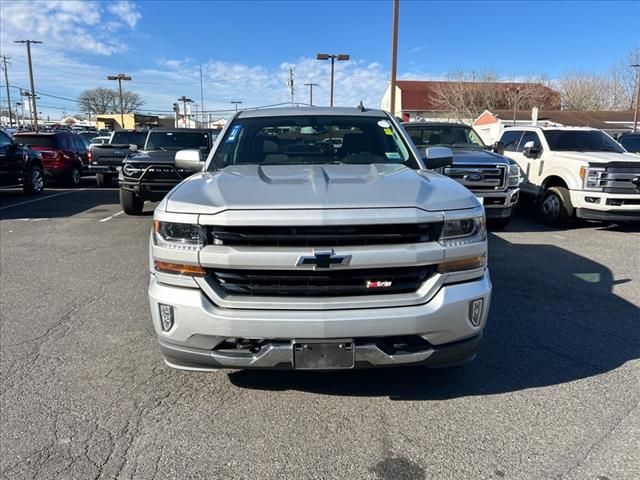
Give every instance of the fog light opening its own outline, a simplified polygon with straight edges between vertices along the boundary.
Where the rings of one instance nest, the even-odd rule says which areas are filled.
[[[585,196],[585,201],[588,203],[600,203],[600,197],[593,197],[587,196],[586,198]]]
[[[173,327],[174,323],[174,309],[172,306],[164,304],[159,304],[159,309],[162,331],[169,331]]]
[[[482,316],[484,300],[482,298],[471,301],[469,305],[469,318],[471,323],[476,327],[480,324]]]

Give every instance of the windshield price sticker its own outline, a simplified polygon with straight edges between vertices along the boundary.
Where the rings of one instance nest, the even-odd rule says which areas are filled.
[[[235,142],[237,135],[242,127],[238,124],[233,127],[226,141],[226,143],[231,143]]]
[[[377,122],[377,125],[381,127],[382,128],[390,128],[391,126],[389,122],[385,120],[381,120]]]
[[[393,134],[392,130],[389,128],[385,128],[384,131],[385,134],[389,136],[392,136]]]
[[[401,160],[401,156],[399,153],[395,152],[385,152],[386,157],[391,160]]]

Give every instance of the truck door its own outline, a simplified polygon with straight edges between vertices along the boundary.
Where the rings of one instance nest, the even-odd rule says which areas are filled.
[[[523,185],[525,190],[534,192],[538,191],[537,186],[540,185],[544,166],[542,146],[538,133],[534,131],[525,131],[520,140],[515,154],[520,159],[515,161],[517,161],[524,173],[526,186]]]

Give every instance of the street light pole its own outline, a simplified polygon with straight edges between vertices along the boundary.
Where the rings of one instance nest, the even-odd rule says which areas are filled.
[[[315,83],[305,83],[304,86],[309,86],[310,94],[310,98],[309,102],[310,106],[313,106],[313,87],[315,86],[319,86],[319,84]]]
[[[30,82],[31,92],[31,99],[33,103],[29,104],[32,106],[32,114],[33,120],[32,120],[35,125],[35,132],[38,133],[38,127],[37,112],[35,90],[34,86],[33,73],[31,53],[31,44],[41,44],[41,41],[29,40],[18,40],[13,43],[19,43],[26,44],[27,48],[28,63],[29,69]]]
[[[118,80],[119,92],[120,113],[121,115],[121,128],[123,129],[125,128],[124,123],[124,114],[123,99],[121,81],[129,81],[133,78],[122,73],[115,76],[108,76],[107,79],[110,80]]]
[[[396,92],[397,58],[398,34],[399,0],[393,0],[393,16],[392,39],[392,49],[391,70],[390,93],[390,113],[394,116],[396,115],[395,106]]]
[[[513,125],[515,128],[516,124],[516,120],[517,108],[519,97],[519,93],[520,89],[519,88],[515,88],[515,98],[513,116]]]
[[[238,105],[243,103],[241,102],[243,101],[231,101],[230,103],[235,105],[235,110],[237,114],[238,109]]]
[[[0,59],[2,59],[4,67],[5,80],[5,84],[7,93],[8,106],[9,118],[9,126],[13,128],[13,123],[11,106],[10,89],[9,90],[8,72],[7,61],[9,58],[5,56],[0,56]],[[16,114],[17,117],[17,111]]]
[[[184,128],[187,128],[187,103],[189,103],[193,102],[191,99],[183,95],[182,97],[178,98],[178,101],[181,101],[183,104],[183,112],[184,124]]]
[[[635,106],[634,114],[633,133],[637,132],[638,115],[640,107],[640,70],[638,70],[637,79],[636,99]],[[631,67],[638,69],[640,69],[640,64],[632,64]]]
[[[350,55],[346,54],[330,54],[318,53],[316,57],[318,61],[319,60],[331,60],[330,88],[330,106],[333,107],[334,87],[334,64],[336,59],[339,61],[347,61],[350,59]]]

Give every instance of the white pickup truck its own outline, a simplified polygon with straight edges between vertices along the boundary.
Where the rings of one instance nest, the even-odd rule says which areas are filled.
[[[640,158],[628,152],[604,132],[593,128],[571,127],[547,127],[529,126],[505,129],[499,141],[500,148],[504,147],[504,155],[516,161],[526,177],[520,187],[522,194],[533,195],[536,199],[542,220],[549,226],[563,226],[573,217],[591,220],[616,221],[640,221]]]

